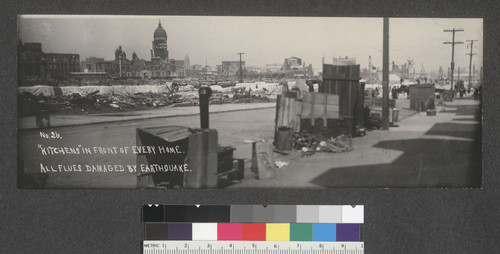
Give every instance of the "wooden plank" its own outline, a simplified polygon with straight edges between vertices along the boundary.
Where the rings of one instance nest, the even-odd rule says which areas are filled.
[[[309,115],[310,118],[314,119],[315,117],[314,110],[315,112],[315,103],[316,93],[312,93],[311,96],[311,109]],[[311,121],[311,126],[315,126],[315,122],[313,121]]]
[[[322,94],[326,94],[327,96],[327,104],[332,105],[338,105],[339,103],[339,96],[334,94],[319,93],[304,93],[302,100],[303,103],[312,103],[312,94],[321,94],[322,97],[324,95]],[[322,102],[321,104],[323,104]]]
[[[300,115],[303,118],[311,119],[320,118],[330,119],[339,117],[339,104],[334,102],[339,102],[339,96],[330,94],[318,93],[313,93],[309,94],[305,94]],[[311,122],[313,127],[315,123]]]
[[[286,97],[284,96],[282,96],[281,99],[280,104],[281,102],[280,109],[280,119],[278,123],[278,127],[284,125],[285,105],[286,101]]]
[[[297,109],[297,100],[293,98],[290,98],[289,103],[289,117],[288,115],[289,121],[288,125],[294,132],[298,130],[297,123],[298,112]]]
[[[282,95],[278,94],[277,97],[276,105],[275,118],[275,130],[277,130],[280,116],[280,111],[281,99]]]
[[[287,125],[288,127],[291,121],[291,98],[286,98],[286,116],[285,120],[286,119],[285,123],[289,123]]]
[[[355,100],[353,98],[352,94],[352,90],[354,87],[355,86],[349,83],[348,84],[348,99],[349,97],[348,109],[349,115],[352,116],[353,114],[353,108]]]
[[[304,116],[300,118],[302,119],[320,119],[335,120],[342,120],[344,119],[337,116],[339,115],[335,116],[332,113],[331,117],[330,114],[328,117],[324,118],[312,118],[308,116]],[[350,118],[344,118],[347,119],[352,119]]]
[[[276,124],[276,129],[281,126],[286,126],[292,128],[296,132],[300,131],[300,116],[302,108],[301,102],[294,98],[290,97],[281,96],[279,105],[278,120]]]
[[[326,94],[324,94],[323,97],[323,127],[327,128],[327,107],[328,95]]]
[[[325,115],[327,119],[340,119],[340,115],[338,111],[328,110],[330,111],[327,111],[326,115]],[[313,118],[322,118],[320,117],[313,117],[307,114],[303,114],[299,116],[302,118],[306,118],[308,119]],[[309,111],[304,111],[307,112]]]
[[[293,106],[294,114],[294,122],[293,128],[294,132],[300,132],[300,116],[302,109],[302,104],[300,101],[296,100],[294,102],[294,108]]]
[[[359,65],[346,65],[338,66],[340,65],[323,64],[323,80],[328,79],[332,80],[347,81],[359,81],[359,69],[360,69]]]
[[[319,107],[315,107],[315,113],[313,114],[310,113],[312,109],[312,104],[302,104],[302,109],[300,115],[303,116],[309,116],[314,115],[319,117],[323,116],[325,111],[323,106]],[[327,114],[331,112],[339,113],[339,107],[336,105],[326,105],[326,110]],[[317,106],[320,104],[316,104]]]

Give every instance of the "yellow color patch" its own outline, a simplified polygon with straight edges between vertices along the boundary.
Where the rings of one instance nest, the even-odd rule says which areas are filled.
[[[266,241],[290,241],[290,224],[288,223],[267,223],[266,226]]]

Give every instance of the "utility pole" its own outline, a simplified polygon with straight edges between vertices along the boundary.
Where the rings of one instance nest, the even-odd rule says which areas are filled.
[[[470,44],[470,53],[467,53],[465,54],[470,56],[469,71],[469,80],[468,84],[469,83],[468,87],[470,88],[471,86],[471,78],[472,62],[472,56],[474,55],[478,55],[475,53],[473,53],[473,45],[474,41],[478,41],[476,40],[466,40],[471,43],[467,45],[469,47]]]
[[[369,84],[373,83],[372,82],[372,67],[371,58],[371,54],[369,57]]]
[[[383,23],[383,78],[382,83],[383,87],[382,89],[383,93],[382,104],[382,130],[389,130],[389,18],[384,16]]]
[[[472,73],[473,79],[475,79],[475,72],[476,72],[475,68],[475,64],[474,63]]]
[[[459,41],[455,42],[455,32],[460,32],[465,30],[461,29],[458,29],[452,28],[454,29],[445,29],[444,32],[452,32],[452,42],[443,42],[443,44],[451,44],[452,46],[452,51],[451,70],[451,90],[453,90],[453,84],[454,60],[454,48],[455,44],[463,44],[463,42]]]
[[[240,78],[240,83],[243,83],[242,72],[242,54],[246,54],[244,53],[236,53],[239,54],[240,58],[239,62]]]

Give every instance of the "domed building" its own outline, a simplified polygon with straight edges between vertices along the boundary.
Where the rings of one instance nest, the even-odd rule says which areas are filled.
[[[115,61],[123,60],[123,61],[127,60],[125,51],[123,50],[121,44],[115,51]]]
[[[156,61],[160,60],[164,62],[168,61],[167,39],[167,35],[166,31],[162,28],[161,21],[159,21],[158,26],[154,33],[151,52],[151,60],[153,61],[157,60]]]

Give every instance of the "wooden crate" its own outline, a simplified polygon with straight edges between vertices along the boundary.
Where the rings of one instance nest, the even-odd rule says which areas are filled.
[[[319,90],[322,93],[337,95],[339,108],[338,107],[339,117],[334,121],[342,121],[335,124],[332,128],[341,128],[338,130],[332,130],[331,133],[339,132],[351,135],[354,135],[356,126],[362,123],[364,103],[364,85],[360,84],[360,66],[358,65],[336,66],[338,65],[323,64],[323,81]]]
[[[339,95],[320,93],[305,93],[303,96],[302,105],[302,109],[300,115],[301,119],[315,119],[319,118],[326,119],[340,119],[339,108]],[[311,124],[314,125],[316,121],[312,121]],[[324,121],[325,125],[328,121]]]

